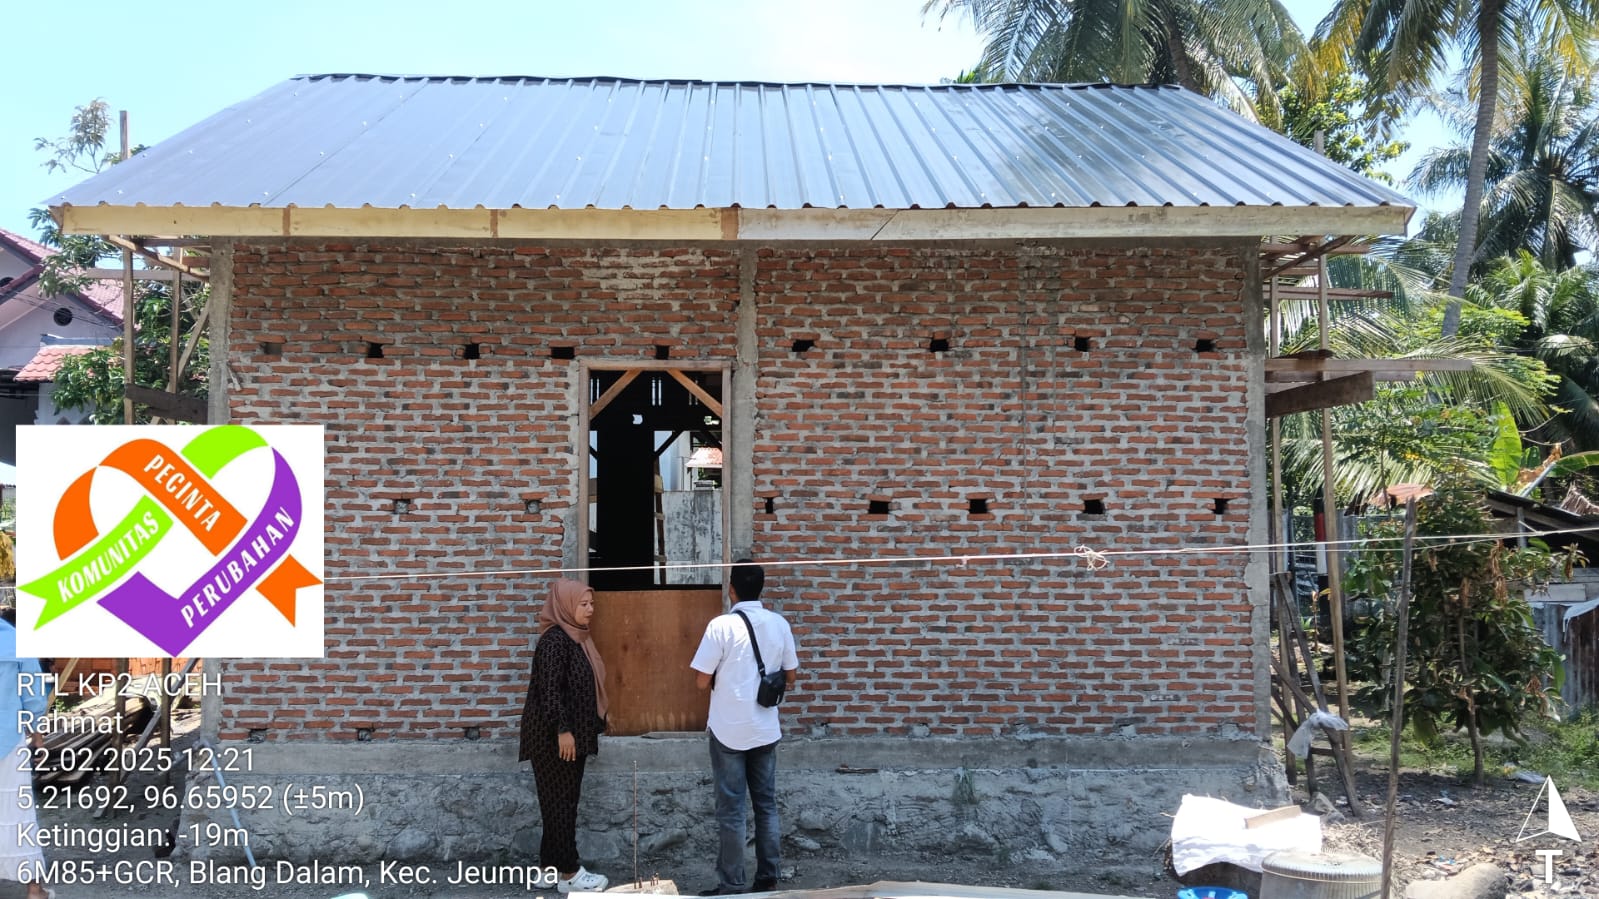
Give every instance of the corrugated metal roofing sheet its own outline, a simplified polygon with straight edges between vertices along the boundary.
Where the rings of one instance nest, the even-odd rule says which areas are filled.
[[[285,207],[648,209],[741,208],[923,208],[1150,206],[1414,206],[1409,200],[1192,93],[1170,86],[1052,85],[888,85],[721,83],[665,80],[301,75],[235,105],[50,200],[49,205]]]

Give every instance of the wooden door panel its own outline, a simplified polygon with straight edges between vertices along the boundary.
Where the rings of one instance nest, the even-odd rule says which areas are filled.
[[[702,731],[706,727],[708,696],[695,689],[695,677],[689,666],[708,621],[723,612],[722,593],[717,588],[681,590],[594,591],[595,612],[591,627],[592,637],[606,664],[609,702],[608,734],[620,736],[660,731]]]

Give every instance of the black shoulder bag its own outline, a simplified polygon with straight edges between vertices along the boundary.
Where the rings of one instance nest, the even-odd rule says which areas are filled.
[[[786,675],[780,668],[768,673],[765,668],[758,642],[752,624],[743,611],[734,610],[736,614],[743,620],[749,633],[759,673],[759,682],[756,699],[760,706],[769,708],[777,706],[782,700],[786,687]]]

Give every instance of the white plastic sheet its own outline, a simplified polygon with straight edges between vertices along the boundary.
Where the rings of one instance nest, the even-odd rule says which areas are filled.
[[[1262,861],[1274,852],[1286,850],[1320,853],[1322,844],[1321,819],[1314,815],[1302,814],[1253,828],[1246,827],[1246,820],[1267,810],[1244,807],[1214,798],[1185,795],[1173,822],[1171,834],[1173,867],[1179,876],[1212,863],[1231,863],[1255,872],[1262,871]]]

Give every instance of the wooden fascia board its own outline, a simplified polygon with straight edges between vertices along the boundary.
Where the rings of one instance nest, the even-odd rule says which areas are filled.
[[[382,209],[106,206],[60,206],[52,210],[66,233],[145,235],[174,233],[218,237],[367,237],[778,242],[783,241],[903,241],[1023,239],[1251,237],[1274,234],[1402,234],[1414,209],[1400,206],[1354,207],[1138,207],[863,210],[819,209],[780,210],[766,209],[618,210],[584,209]]]

